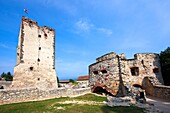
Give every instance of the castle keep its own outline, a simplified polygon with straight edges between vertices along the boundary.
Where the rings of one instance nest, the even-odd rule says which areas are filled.
[[[38,26],[38,23],[34,21],[24,17],[22,17],[22,20],[20,28],[17,51],[17,63],[14,69],[14,76],[13,81],[11,87],[14,88],[23,88],[34,87],[42,89],[46,89],[57,88],[57,83],[55,67],[55,33],[54,29],[45,26],[43,27]]]
[[[155,84],[159,84],[163,83],[162,75],[161,73],[161,69],[159,61],[159,57],[157,54],[151,53],[144,53],[136,54],[134,55],[134,59],[126,59],[125,55],[123,54],[117,55],[116,53],[112,52],[111,52],[96,59],[96,63],[89,65],[90,85],[93,92],[96,92],[100,90],[104,90],[110,93],[115,96],[121,94],[125,95],[126,93],[126,89],[128,89],[129,90],[131,86],[140,87],[142,88],[143,79],[146,77],[150,77],[154,78]]]

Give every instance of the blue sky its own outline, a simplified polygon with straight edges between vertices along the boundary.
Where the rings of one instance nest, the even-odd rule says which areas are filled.
[[[129,58],[133,58],[133,54],[142,52],[150,52],[159,53],[167,48],[170,44],[170,0],[0,0],[0,27],[0,73],[9,71],[13,73],[13,69],[16,63],[16,49],[18,41],[19,28],[21,21],[21,16],[26,16],[38,22],[41,27],[45,25],[54,28],[56,31],[56,69],[59,79],[67,79],[71,78],[75,79],[80,75],[88,75],[88,66],[93,63],[94,63],[96,58],[109,52],[124,53]],[[24,9],[28,9],[28,14],[24,14]]]

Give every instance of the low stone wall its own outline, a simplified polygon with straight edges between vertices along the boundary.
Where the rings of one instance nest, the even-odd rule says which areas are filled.
[[[153,79],[149,77],[145,77],[143,81],[143,85],[142,86],[146,93],[148,95],[160,98],[166,100],[170,101],[170,86],[159,85],[153,84],[156,82],[153,82]]]
[[[73,89],[68,89],[62,88],[47,90],[46,91],[35,88],[28,88],[26,89],[4,89],[0,90],[0,105],[5,104],[15,103],[20,102],[35,101],[39,100],[43,100],[53,98],[66,97],[70,97],[82,95],[88,93],[92,92],[90,88]]]
[[[154,92],[152,96],[153,96],[164,99],[170,101],[170,86],[156,85],[158,86],[154,86]]]
[[[12,82],[13,81],[0,81],[0,88],[5,89],[9,88]]]

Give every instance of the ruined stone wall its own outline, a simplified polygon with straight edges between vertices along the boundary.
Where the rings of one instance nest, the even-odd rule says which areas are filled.
[[[47,26],[42,27],[38,26],[38,23],[34,21],[27,18],[23,17],[20,29],[17,51],[17,64],[14,69],[14,76],[11,88],[21,88],[36,87],[42,89],[46,89],[57,88],[57,83],[55,67],[55,33],[54,29],[46,27]]]
[[[21,102],[33,101],[42,100],[53,98],[65,97],[69,97],[82,95],[88,93],[92,92],[90,88],[73,89],[68,89],[62,88],[47,90],[42,90],[35,88],[28,88],[26,89],[6,89],[0,90],[0,105],[3,104],[7,104]]]
[[[161,72],[161,68],[159,60],[159,56],[157,54],[151,53],[144,53],[142,54],[137,54],[133,55],[136,57],[134,59],[126,60],[121,60],[122,67],[120,68],[122,68],[122,72],[123,80],[126,85],[127,82],[127,84],[129,83],[133,85],[134,84],[136,84],[142,86],[142,82],[144,78],[144,77],[149,76],[153,77],[158,79],[159,82],[163,84],[163,80]],[[133,74],[132,69],[136,69],[137,70],[135,74],[134,72]]]
[[[157,86],[157,81],[152,77],[145,77],[143,81],[143,85],[142,83],[143,89],[145,89],[146,94],[152,96],[164,99],[170,101],[170,86],[158,85]]]
[[[151,76],[157,79],[159,79],[158,80],[160,84],[163,83],[163,79],[162,78],[160,65],[159,61],[159,57],[157,54],[151,53],[135,54],[134,57],[135,55],[134,59],[126,59],[125,55],[124,54],[116,55],[116,53],[112,52],[111,52],[96,59],[96,63],[93,64],[89,66],[90,84],[92,91],[96,92],[95,91],[97,87],[100,87],[111,93],[112,95],[116,95],[120,94],[120,93],[124,95],[126,92],[125,88],[126,89],[134,85],[134,86],[139,85],[137,86],[142,86],[142,82],[145,76]]]
[[[5,89],[9,88],[12,82],[13,81],[0,81],[0,89]]]
[[[89,66],[89,72],[90,78],[89,83],[90,81],[90,86],[92,87],[92,91],[95,92],[95,90],[97,87],[101,87],[105,89],[109,92],[115,95],[116,95],[119,88],[119,75],[118,62],[117,64],[118,60],[116,54],[117,53],[112,53],[110,54],[105,55],[107,56],[103,56],[101,57],[96,59],[97,62],[96,63]]]

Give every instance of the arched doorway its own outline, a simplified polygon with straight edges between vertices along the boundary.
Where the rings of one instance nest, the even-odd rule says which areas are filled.
[[[143,89],[141,85],[137,84],[133,84],[134,87]]]
[[[102,94],[109,95],[113,95],[105,89],[101,88],[103,87],[98,86],[93,89],[93,93],[101,94],[102,96]]]

